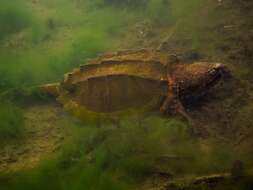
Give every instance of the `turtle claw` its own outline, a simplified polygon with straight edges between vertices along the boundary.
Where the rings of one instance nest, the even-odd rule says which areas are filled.
[[[179,100],[175,99],[167,98],[166,99],[163,104],[160,108],[160,112],[165,115],[179,115],[191,125],[194,123],[192,119],[185,110],[182,104]]]

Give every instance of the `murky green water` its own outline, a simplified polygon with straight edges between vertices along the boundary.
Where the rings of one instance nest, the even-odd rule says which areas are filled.
[[[68,189],[79,190],[83,189],[92,190],[149,189],[166,184],[172,176],[176,179],[181,178],[229,172],[235,160],[242,160],[246,176],[253,176],[252,157],[253,114],[252,64],[253,59],[252,44],[252,13],[253,5],[250,1],[178,0],[17,0],[0,0],[0,171],[0,189],[7,190],[35,189],[61,190]],[[39,85],[63,80],[64,74],[102,53],[126,49],[157,48],[162,42],[165,52],[176,54],[186,62],[201,61],[224,62],[232,72],[232,79],[222,82],[199,104],[189,107],[188,111],[201,135],[191,135],[188,124],[176,117],[164,117],[156,113],[138,113],[101,121],[97,118],[91,122],[82,121],[64,110],[61,105],[55,104],[55,100],[38,93],[35,88]],[[252,189],[252,181],[250,177],[235,185],[233,189]],[[27,142],[38,143],[32,150],[18,147],[27,146]],[[232,189],[230,181],[216,188]],[[34,158],[32,161],[22,165],[22,159]],[[18,169],[8,172],[2,168],[15,168],[15,163]],[[49,139],[60,139],[57,142]],[[60,131],[61,135],[55,138]]]

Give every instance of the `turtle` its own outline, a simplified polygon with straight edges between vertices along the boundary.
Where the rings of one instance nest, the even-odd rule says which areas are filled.
[[[74,105],[75,109],[82,108],[91,112],[101,114],[112,114],[125,111],[131,109],[157,110],[166,115],[173,114],[179,114],[189,119],[182,102],[193,97],[200,97],[207,93],[211,87],[218,83],[223,76],[228,70],[224,64],[220,63],[199,62],[185,63],[176,55],[155,49],[139,49],[137,50],[125,50],[101,55],[94,59],[87,61],[87,63],[75,69],[71,72],[66,74],[63,81],[59,83],[48,84],[40,87],[44,92],[56,96],[63,105]]]

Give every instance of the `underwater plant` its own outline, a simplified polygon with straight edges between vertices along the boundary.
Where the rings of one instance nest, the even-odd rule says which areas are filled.
[[[21,1],[17,0],[10,1],[6,0],[2,0],[1,2],[0,11],[0,40],[1,40],[8,36],[8,35],[22,31],[24,28],[28,27],[31,23],[31,18],[28,10]]]
[[[24,131],[24,125],[25,127],[24,121],[24,117],[21,109],[9,102],[1,102],[0,107],[0,144],[15,140],[21,137]]]

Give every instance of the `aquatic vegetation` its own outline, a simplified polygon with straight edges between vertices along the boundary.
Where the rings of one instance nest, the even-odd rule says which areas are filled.
[[[0,107],[0,144],[6,143],[10,141],[17,140],[20,136],[21,138],[24,128],[24,120],[22,110],[17,107],[14,105],[8,102],[1,102]]]
[[[208,151],[199,147],[199,142],[191,138],[184,124],[174,120],[161,119],[160,117],[148,116],[138,117],[134,116],[130,118],[126,116],[115,123],[107,124],[99,128],[93,125],[84,125],[81,123],[68,124],[68,129],[72,135],[64,144],[61,151],[57,156],[43,162],[39,166],[27,171],[21,171],[15,174],[4,175],[0,177],[0,183],[1,189],[7,190],[32,189],[60,189],[58,190],[70,189],[77,190],[85,188],[104,190],[128,189],[147,178],[160,173],[165,173],[169,175],[178,176],[201,174],[212,173],[226,170],[229,164],[227,159],[226,155],[228,150],[222,149],[219,154],[216,147],[211,144],[206,147]],[[216,165],[209,165],[211,161]]]
[[[84,12],[87,8],[82,9],[74,6],[72,2],[66,1],[61,7],[55,2],[51,2],[44,1],[39,7],[50,10],[47,15],[40,16],[36,11],[27,15],[28,19],[33,17],[37,20],[28,28],[20,28],[19,33],[14,31],[13,37],[9,39],[5,39],[0,48],[1,62],[6,64],[0,64],[0,71],[2,75],[1,87],[4,88],[14,87],[18,85],[27,86],[58,80],[62,78],[63,74],[80,64],[83,64],[87,58],[92,58],[98,54],[115,47],[117,43],[114,44],[115,38],[119,37],[122,30],[124,30],[124,26],[128,20],[126,12],[121,12],[112,8],[104,8],[95,12]],[[1,19],[5,21],[4,15],[0,15]],[[55,9],[59,10],[56,12],[52,11]],[[17,20],[18,23],[22,22]]]
[[[15,33],[19,32],[26,28],[30,26],[32,19],[29,13],[29,10],[25,5],[24,6],[20,0],[12,0],[14,1],[3,0],[2,2],[1,0],[0,15],[0,26],[1,24],[0,33],[0,40],[2,40],[9,35]]]
[[[252,28],[251,1],[224,1],[220,4],[216,1],[192,0],[187,1],[181,0],[127,0],[123,1],[117,0],[34,0],[30,1],[22,0],[2,0],[0,8],[0,93],[1,97],[0,110],[0,144],[9,142],[22,136],[25,125],[22,111],[14,103],[18,102],[27,105],[29,101],[46,103],[44,95],[33,89],[38,85],[62,80],[63,74],[85,63],[87,59],[92,58],[104,52],[127,48],[146,47],[155,47],[165,39],[169,50],[184,55],[185,48],[197,54],[200,58],[224,62],[230,65],[237,80],[245,80],[252,79],[252,36],[250,32]],[[70,139],[62,146],[62,150],[57,157],[50,160],[45,160],[40,166],[13,174],[0,174],[0,190],[47,189],[61,190],[70,189],[77,190],[82,189],[103,190],[130,189],[138,183],[158,172],[180,176],[194,175],[228,171],[234,159],[247,160],[247,167],[252,167],[252,146],[248,142],[247,135],[252,134],[252,104],[251,87],[250,83],[226,84],[231,86],[225,89],[222,85],[221,100],[217,97],[199,110],[191,110],[194,119],[213,133],[205,139],[195,139],[189,135],[187,126],[183,123],[173,119],[168,120],[157,116],[131,114],[119,115],[120,119],[110,118],[106,120],[99,120],[92,116],[87,116],[84,123],[72,126],[68,124]],[[231,141],[239,142],[240,151],[232,151]]]
[[[18,85],[27,86],[49,82],[56,81],[62,78],[63,74],[80,64],[84,64],[86,59],[94,57],[99,53],[116,49],[120,45],[120,41],[129,30],[129,26],[133,25],[144,20],[150,20],[158,26],[161,25],[172,24],[185,10],[175,12],[182,5],[167,1],[148,1],[138,8],[134,9],[122,10],[116,7],[110,6],[99,7],[95,2],[87,1],[76,1],[72,2],[68,0],[60,1],[48,1],[38,2],[34,1],[33,9],[27,7],[27,3],[22,3],[22,0],[16,0],[5,4],[1,9],[2,15],[0,15],[1,25],[11,28],[12,32],[8,31],[8,35],[12,33],[11,38],[6,38],[2,34],[3,42],[0,47],[0,61],[5,64],[0,64],[0,70],[2,78],[0,86],[2,88],[14,87]],[[194,12],[198,7],[197,1],[192,9]],[[7,13],[12,15],[6,16],[14,21],[9,21],[4,17]],[[135,3],[127,1],[129,4]],[[41,9],[45,11],[36,11]],[[112,3],[119,3],[120,1]]]

